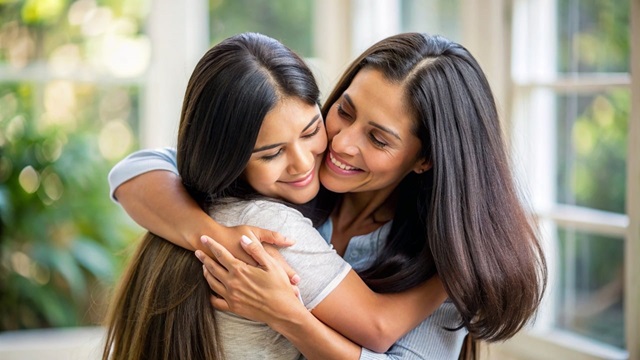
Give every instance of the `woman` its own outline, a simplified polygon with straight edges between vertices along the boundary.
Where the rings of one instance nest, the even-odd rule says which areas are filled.
[[[269,228],[288,234],[301,234],[305,238],[283,252],[284,257],[306,280],[299,285],[299,298],[291,288],[287,276],[282,275],[287,284],[286,298],[291,299],[290,308],[304,315],[314,338],[322,341],[324,345],[301,349],[308,358],[335,359],[359,358],[361,348],[311,316],[308,310],[327,311],[329,305],[347,297],[365,311],[401,315],[389,306],[391,301],[415,307],[416,300],[435,292],[427,282],[401,297],[375,296],[340,257],[331,249],[303,215],[285,204],[303,204],[315,197],[319,188],[318,173],[326,146],[326,136],[318,105],[319,92],[311,73],[299,57],[275,40],[258,34],[240,34],[224,41],[208,51],[198,64],[190,80],[185,97],[178,139],[178,163],[185,185],[202,209],[210,210],[216,221],[226,226],[242,223]],[[214,312],[208,303],[209,289],[201,274],[202,268],[191,253],[149,232],[140,245],[126,271],[107,320],[108,330],[103,359],[230,359],[263,358],[296,359],[301,353],[281,335],[261,324],[222,312]],[[375,339],[376,332],[355,332],[339,324],[346,322],[356,323],[366,321],[357,312],[345,318],[326,322],[354,338]],[[406,332],[429,313],[413,313],[398,331]],[[444,296],[434,295],[430,312],[444,300]]]
[[[411,33],[390,37],[375,44],[354,61],[329,97],[324,108],[329,145],[320,173],[321,182],[331,196],[318,196],[318,206],[331,214],[319,229],[331,243],[360,273],[374,291],[396,293],[409,289],[437,273],[461,318],[458,324],[466,328],[473,339],[496,341],[510,338],[531,318],[541,299],[546,281],[546,266],[535,228],[519,199],[509,167],[494,100],[486,78],[474,58],[461,46],[440,37]],[[139,204],[125,209],[145,226],[158,228],[154,216],[181,230],[167,232],[167,237],[179,242],[189,231],[190,223],[171,218],[179,209],[160,206],[165,202],[188,204],[184,198],[170,196],[159,202],[140,193],[133,196],[131,191],[145,185],[172,184],[171,175],[165,172],[154,172],[134,179],[117,195],[120,200]],[[249,317],[261,317],[266,322],[281,304],[266,302],[259,311],[246,304],[215,302],[218,307],[229,306]],[[427,337],[438,326],[425,327],[421,324],[397,343],[391,350],[410,347]],[[219,282],[210,281],[214,288],[229,287],[235,291],[251,284],[249,276],[243,285],[225,282],[224,271],[218,267]],[[239,264],[224,257],[227,268],[233,273]],[[197,229],[220,230],[211,225],[196,225]],[[141,203],[156,210],[137,212]],[[280,319],[277,330],[288,331]],[[229,241],[214,231],[217,240]]]

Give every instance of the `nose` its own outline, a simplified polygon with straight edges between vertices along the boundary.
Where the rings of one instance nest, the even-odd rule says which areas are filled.
[[[350,126],[344,126],[339,128],[331,140],[331,149],[337,153],[342,154],[353,156],[358,153],[358,148],[357,143],[358,137],[356,136],[357,132],[356,126],[352,125]]]
[[[308,172],[314,165],[315,157],[312,151],[303,145],[298,145],[291,147],[289,158],[289,164],[287,168],[287,172],[291,175],[295,175],[304,174]]]

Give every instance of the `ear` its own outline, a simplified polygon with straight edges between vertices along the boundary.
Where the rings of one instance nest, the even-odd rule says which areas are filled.
[[[417,160],[415,165],[413,169],[414,173],[421,174],[431,169],[433,165],[431,161],[424,158],[420,158],[422,159]]]

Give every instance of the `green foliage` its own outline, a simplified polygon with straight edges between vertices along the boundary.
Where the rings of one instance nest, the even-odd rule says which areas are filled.
[[[72,132],[61,125],[44,125],[32,115],[29,99],[31,92],[27,85],[0,87],[0,242],[0,330],[43,327],[84,325],[99,322],[108,293],[104,290],[117,278],[121,263],[118,254],[127,242],[134,240],[139,230],[108,197],[107,173],[113,164],[104,159],[98,147],[99,123],[83,121]]]
[[[582,1],[558,0],[558,18],[562,20],[558,23],[559,29],[559,34],[557,50],[559,55],[558,62],[558,68],[560,72],[629,72],[630,37],[629,1],[593,0]]]
[[[586,111],[576,121],[573,128],[573,139],[576,150],[576,163],[572,181],[575,191],[577,204],[620,213],[625,213],[626,179],[626,165],[628,138],[628,123],[630,103],[628,91],[623,90],[612,92],[606,96],[597,96]]]

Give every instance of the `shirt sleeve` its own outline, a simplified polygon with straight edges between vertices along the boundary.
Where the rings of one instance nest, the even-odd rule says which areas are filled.
[[[452,330],[446,330],[459,327],[460,315],[451,301],[445,301],[435,312],[416,327],[400,339],[384,354],[373,352],[365,348],[362,349],[360,359],[365,360],[387,360],[392,359],[429,360],[433,359],[442,360],[457,360],[459,356],[464,338],[468,332],[464,329]]]
[[[300,212],[282,204],[266,201],[255,201],[254,205],[245,210],[240,223],[278,232],[286,237],[297,240],[295,244],[289,247],[280,249],[280,253],[302,279],[298,285],[303,303],[310,311],[314,308],[341,283],[351,269],[350,265],[343,259],[336,252],[324,239],[313,226],[310,220],[304,217]]]
[[[157,149],[140,150],[131,154],[116,164],[111,170],[108,176],[110,191],[110,196],[113,201],[118,202],[114,194],[116,189],[125,182],[144,173],[156,170],[166,170],[178,174],[176,155],[176,150],[173,148],[161,148]]]

